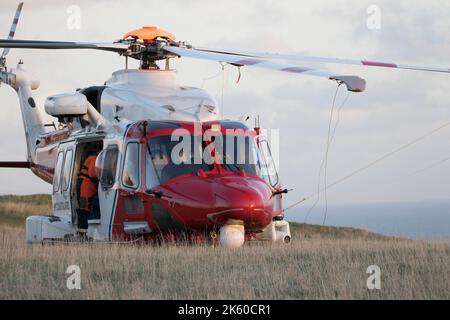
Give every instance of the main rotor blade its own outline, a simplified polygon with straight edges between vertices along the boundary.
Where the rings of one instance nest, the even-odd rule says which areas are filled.
[[[0,161],[0,168],[31,168],[31,166],[30,162],[24,161]]]
[[[296,54],[263,53],[254,52],[219,50],[204,48],[196,48],[197,50],[205,52],[210,52],[226,54],[236,54],[272,60],[284,60],[306,62],[317,62],[338,64],[355,65],[375,67],[380,67],[393,68],[413,70],[424,71],[437,72],[450,73],[450,68],[435,67],[392,63],[393,62],[385,62],[366,60],[345,59],[311,56]]]
[[[44,41],[28,40],[18,40],[0,39],[0,48],[15,48],[38,49],[91,49],[109,51],[120,53],[126,52],[129,46],[128,44],[124,43],[105,43],[83,42]]]
[[[8,37],[9,40],[13,39],[21,12],[22,11],[23,3],[22,1],[18,6],[12,23]],[[9,48],[5,48],[1,56],[3,58],[8,54],[10,49]]]
[[[349,75],[341,75],[322,70],[303,67],[298,65],[275,62],[258,57],[231,53],[217,52],[208,51],[184,48],[172,46],[163,46],[161,50],[180,56],[208,60],[223,62],[238,66],[248,66],[271,69],[286,72],[308,75],[321,77],[337,81],[346,85],[349,91],[358,92],[364,91],[365,87],[365,80],[357,76]]]

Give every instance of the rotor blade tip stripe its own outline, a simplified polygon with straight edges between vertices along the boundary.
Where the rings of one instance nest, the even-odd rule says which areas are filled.
[[[232,63],[242,65],[253,65],[265,62],[267,61],[256,59],[243,59]]]
[[[284,68],[280,70],[282,71],[296,73],[302,73],[310,70],[312,69],[300,67],[287,67],[289,68]]]
[[[393,68],[397,68],[397,64],[387,63],[372,61],[362,60],[362,64],[368,66],[386,67]]]

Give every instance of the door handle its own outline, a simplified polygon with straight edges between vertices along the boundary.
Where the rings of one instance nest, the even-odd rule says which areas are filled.
[[[134,194],[135,193],[125,192],[121,195],[126,198],[130,198],[134,196]]]

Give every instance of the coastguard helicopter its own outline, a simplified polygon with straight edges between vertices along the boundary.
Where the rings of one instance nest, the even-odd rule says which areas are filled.
[[[156,27],[143,27],[127,33],[118,41],[105,43],[22,40],[13,39],[23,3],[19,3],[8,39],[0,39],[0,47],[4,49],[0,63],[0,82],[12,87],[18,94],[25,132],[27,151],[27,161],[0,162],[0,168],[28,168],[41,179],[53,185],[52,203],[54,213],[48,216],[31,216],[26,219],[26,238],[29,243],[72,239],[76,233],[80,207],[77,181],[83,161],[89,153],[95,152],[99,210],[98,215],[89,218],[87,234],[90,239],[104,241],[186,237],[190,239],[211,240],[228,247],[240,247],[247,241],[260,240],[289,243],[291,239],[289,224],[282,215],[282,197],[288,190],[282,188],[271,153],[268,141],[257,124],[251,129],[245,120],[220,120],[218,106],[210,94],[202,89],[178,85],[174,71],[170,67],[170,59],[184,57],[216,61],[239,67],[249,66],[272,69],[291,73],[321,77],[345,85],[349,92],[362,92],[365,88],[365,80],[355,75],[346,75],[302,66],[298,62],[321,62],[442,72],[450,73],[450,69],[403,65],[373,61],[327,58],[295,55],[216,50],[196,47],[176,39],[174,35]],[[42,107],[37,105],[32,93],[39,88],[39,80],[26,71],[21,60],[15,68],[7,68],[6,57],[10,48],[45,49],[87,49],[111,52],[140,61],[139,68],[118,70],[102,85],[88,87],[72,92],[48,96],[44,106],[45,112],[58,120],[60,126],[49,132],[41,117]],[[180,148],[181,139],[185,148]]]

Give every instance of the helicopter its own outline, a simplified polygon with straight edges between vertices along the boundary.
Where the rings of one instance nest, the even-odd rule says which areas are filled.
[[[29,216],[26,220],[26,240],[30,243],[73,239],[77,231],[80,205],[77,183],[84,159],[91,153],[96,153],[95,167],[98,184],[98,212],[88,219],[88,238],[97,241],[108,241],[164,238],[173,239],[182,237],[202,241],[212,241],[226,247],[239,247],[249,241],[265,241],[288,244],[291,240],[289,223],[284,219],[282,201],[283,197],[289,190],[282,188],[268,140],[257,121],[252,128],[244,119],[230,120],[220,118],[219,106],[212,96],[204,89],[178,85],[175,70],[170,68],[170,60],[183,57],[215,61],[240,67],[255,67],[324,78],[345,86],[349,92],[364,92],[366,83],[362,77],[306,67],[302,63],[319,62],[450,73],[450,69],[407,65],[365,60],[340,59],[298,55],[234,51],[195,47],[184,41],[177,41],[173,34],[154,26],[147,26],[128,32],[119,40],[112,42],[83,42],[24,40],[13,40],[23,4],[19,3],[8,39],[0,39],[0,48],[5,48],[0,59],[0,82],[12,87],[18,94],[27,145],[27,161],[0,162],[0,168],[27,168],[44,181],[53,185],[52,200],[53,214],[46,216]],[[21,60],[15,68],[7,68],[6,57],[11,48],[65,50],[74,49],[105,50],[125,57],[126,67],[113,73],[105,83],[47,97],[43,106],[46,113],[59,121],[50,132],[42,119],[42,107],[37,105],[32,93],[39,88],[39,80],[26,70]],[[128,69],[128,59],[139,60],[139,69]]]

